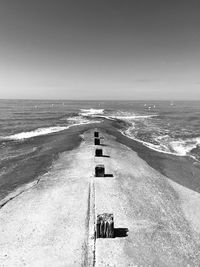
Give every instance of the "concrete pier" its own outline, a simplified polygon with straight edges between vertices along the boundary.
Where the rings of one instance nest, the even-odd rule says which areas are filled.
[[[48,173],[40,177],[37,183],[12,197],[0,210],[0,266],[86,266],[115,266],[119,267],[134,266],[198,266],[200,261],[199,249],[200,245],[200,194],[174,183],[154,170],[133,151],[127,147],[117,142],[113,137],[103,132],[106,141],[105,154],[112,155],[108,158],[104,157],[98,158],[99,164],[103,164],[107,173],[113,173],[114,177],[108,177],[101,179],[93,177],[96,164],[94,154],[94,131],[84,132],[84,142],[77,149],[61,154]],[[97,221],[97,216],[106,213],[114,215],[114,238],[95,238],[95,229]],[[112,153],[107,153],[109,148]]]

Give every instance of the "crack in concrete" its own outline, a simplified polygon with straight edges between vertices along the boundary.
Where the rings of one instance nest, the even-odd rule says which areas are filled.
[[[96,246],[95,227],[95,190],[93,180],[93,178],[91,178],[91,181],[89,185],[88,200],[88,207],[87,218],[88,228],[87,226],[88,232],[88,238],[87,255],[86,253],[87,260],[87,264],[83,266],[94,267],[95,265],[95,252]]]
[[[0,209],[1,209],[7,204],[11,201],[19,196],[30,189],[37,185],[38,185],[39,181],[40,183],[41,178],[40,178],[36,180],[30,187],[26,188],[18,193],[17,193],[9,198],[7,200],[6,198],[1,201],[0,202]]]

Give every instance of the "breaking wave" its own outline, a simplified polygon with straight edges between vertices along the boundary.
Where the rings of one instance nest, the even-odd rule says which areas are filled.
[[[84,117],[91,117],[104,118],[110,120],[123,120],[127,122],[133,122],[133,120],[145,119],[158,116],[156,115],[158,114],[145,115],[133,114],[133,112],[128,112],[120,111],[112,113],[113,112],[106,111],[103,109],[96,109],[90,108],[92,109],[81,109],[81,112],[78,114]]]
[[[97,120],[90,120],[85,117],[79,116],[75,116],[73,117],[67,118],[67,122],[71,124],[71,126],[74,125],[91,124],[89,123],[98,123],[101,121]]]
[[[111,118],[122,120],[128,123],[124,130],[119,130],[122,134],[136,141],[141,143],[147,147],[158,152],[180,156],[189,156],[198,160],[198,156],[195,152],[195,149],[200,149],[200,137],[196,137],[192,138],[188,137],[183,139],[181,138],[177,138],[170,136],[170,129],[164,129],[159,127],[155,122],[154,117],[158,117],[158,114],[143,115],[130,113],[126,113],[120,112],[120,113],[112,115]]]
[[[131,133],[134,129],[134,124],[133,126],[129,128],[130,129],[124,131],[120,130],[121,133],[126,136],[136,141],[141,143],[147,147],[158,152],[179,156],[189,156],[197,160],[199,159],[192,153],[192,149],[197,149],[200,145],[200,137],[194,138],[189,138],[185,140],[173,140],[168,136],[162,136],[155,138],[155,141],[159,144],[155,144],[145,141],[144,141],[136,137]],[[162,139],[166,139],[165,138],[167,139],[163,142]]]
[[[192,150],[198,148],[198,147],[200,144],[200,137],[196,137],[198,138],[194,138],[183,140],[172,141],[170,144],[175,152],[179,155],[181,156],[185,156],[192,152]]]
[[[13,135],[2,137],[0,139],[3,140],[22,140],[40,136],[47,135],[53,133],[60,132],[70,128],[70,127],[93,123],[98,123],[101,121],[94,121],[84,120],[79,118],[73,117],[74,118],[69,118],[68,120],[70,123],[70,125],[66,126],[59,126],[43,128],[39,128],[35,130],[31,131],[18,133]]]
[[[112,116],[107,116],[107,118],[110,118],[129,121],[133,122],[131,121],[135,120],[145,119],[155,117],[158,115],[132,115],[126,116],[118,115],[114,115]]]
[[[104,109],[97,109],[92,108],[88,109],[80,109],[81,112],[79,114],[82,116],[89,116],[102,115],[104,113]]]
[[[3,137],[0,139],[7,140],[21,140],[35,137],[49,134],[62,131],[67,129],[70,127],[68,126],[54,126],[56,127],[39,128],[35,130],[26,132],[23,132],[8,136],[4,137]]]

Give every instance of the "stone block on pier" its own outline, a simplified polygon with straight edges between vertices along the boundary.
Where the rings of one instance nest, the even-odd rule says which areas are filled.
[[[113,214],[108,213],[105,213],[97,215],[96,233],[96,237],[99,238],[114,238],[114,218]]]

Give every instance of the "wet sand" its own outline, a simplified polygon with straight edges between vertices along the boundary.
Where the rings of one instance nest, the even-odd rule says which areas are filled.
[[[200,194],[170,180],[151,167],[131,149],[117,141],[115,137],[103,132],[104,140],[103,153],[111,157],[94,158],[93,131],[89,131],[84,134],[82,143],[78,148],[61,154],[48,173],[40,177],[39,182],[10,201],[0,209],[0,266],[93,266],[93,260],[96,266],[198,266],[200,259],[199,249],[200,245]],[[100,213],[109,212],[114,214],[115,230],[116,237],[112,239],[94,239],[94,218]],[[94,178],[94,166],[99,163],[103,163],[106,168],[106,173],[115,175],[112,177]]]

